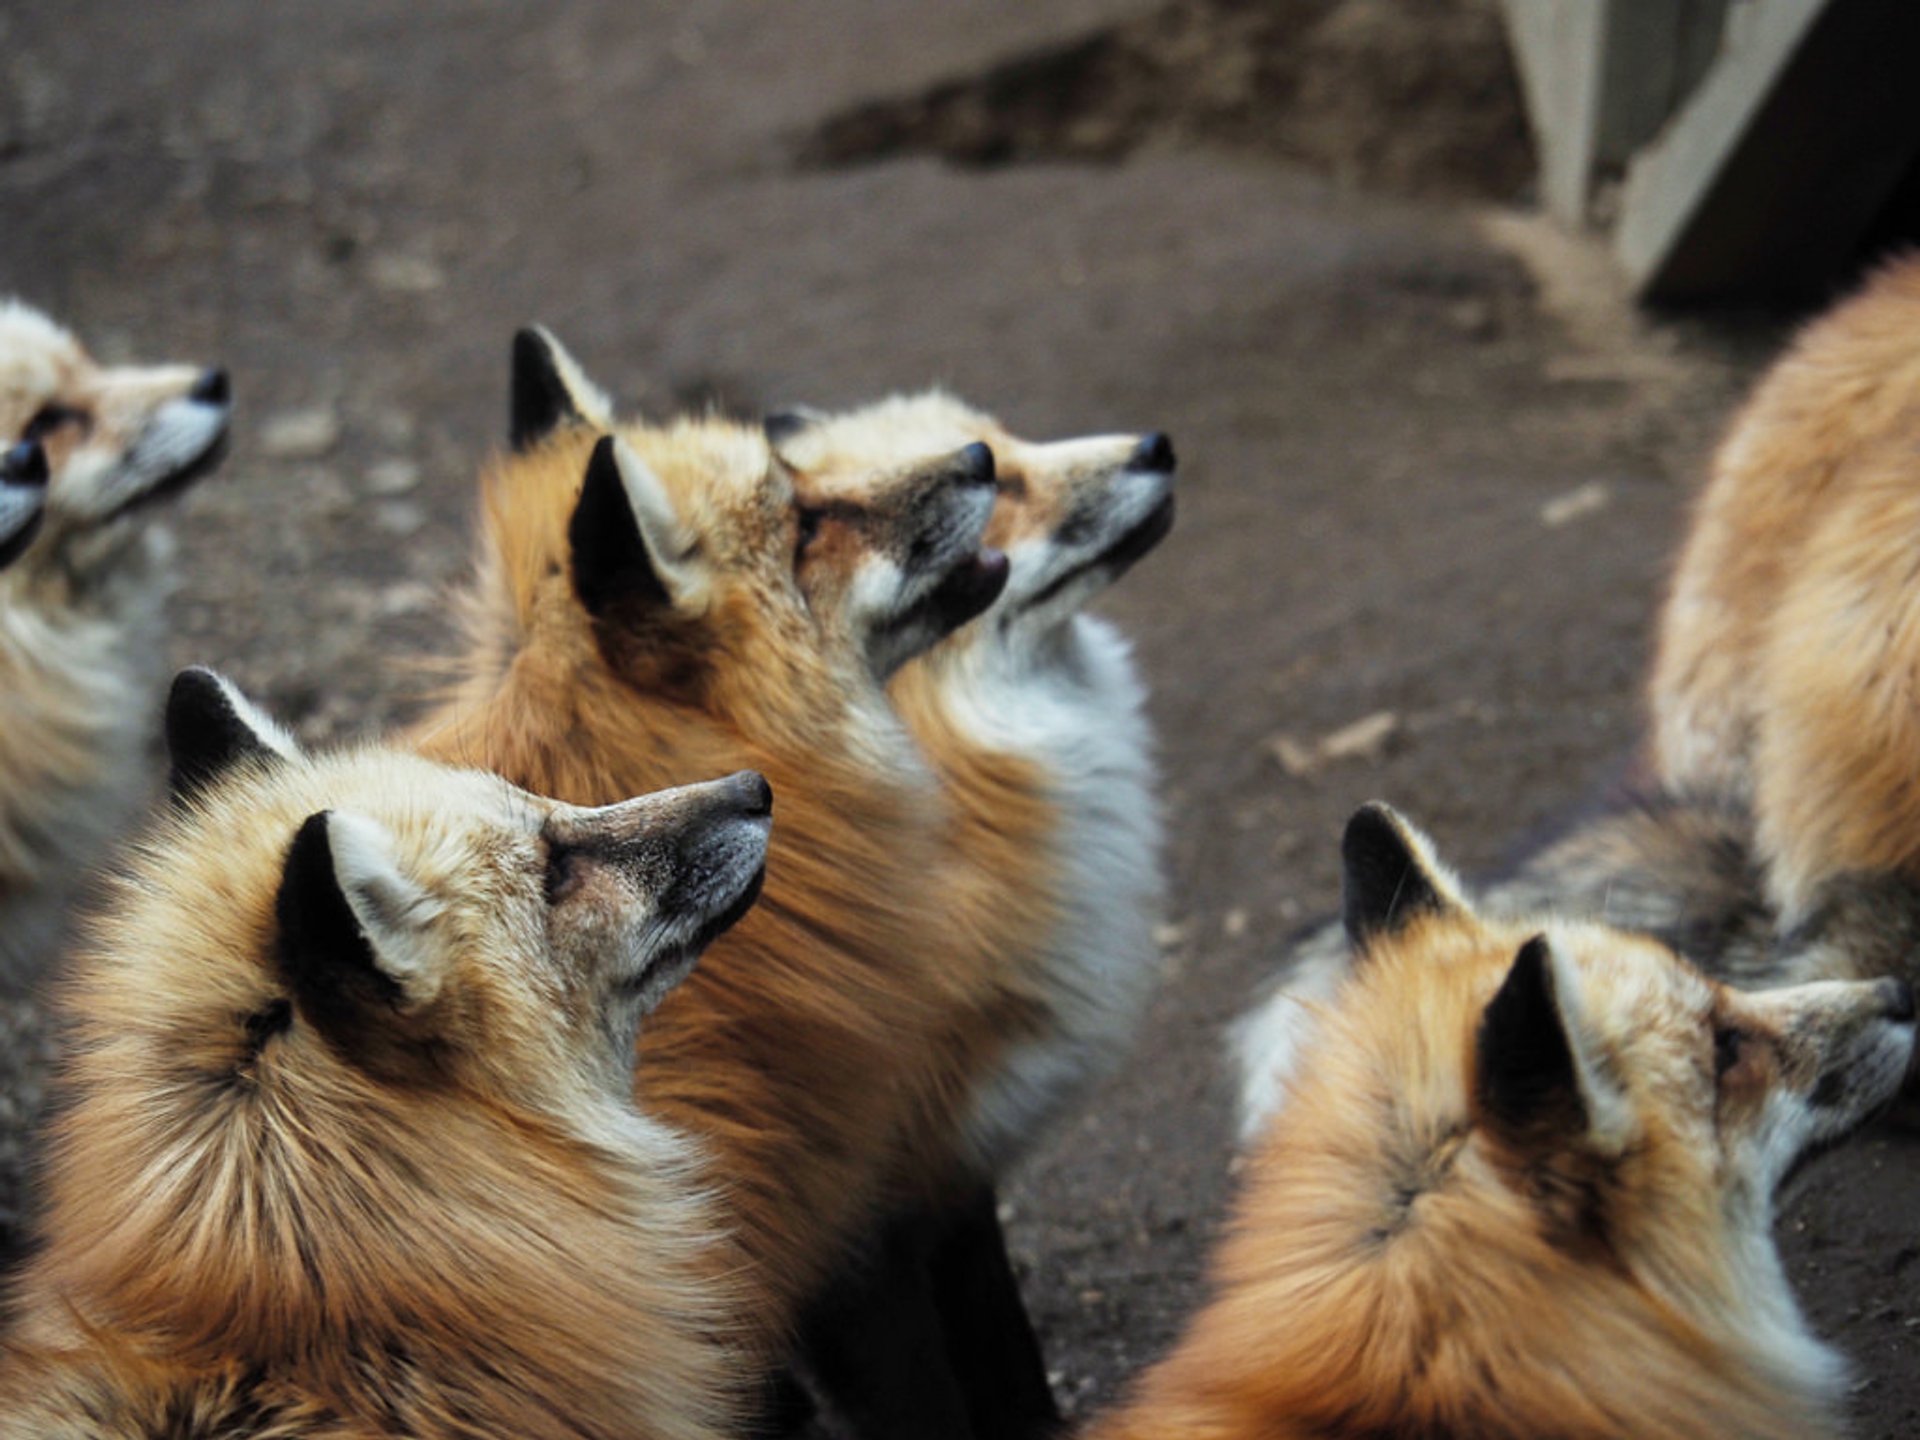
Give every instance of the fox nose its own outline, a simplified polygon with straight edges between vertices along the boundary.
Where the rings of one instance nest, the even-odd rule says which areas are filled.
[[[1176,458],[1170,438],[1164,433],[1155,431],[1143,436],[1137,443],[1130,457],[1129,469],[1165,472],[1174,470],[1176,463]]]
[[[1878,983],[1878,988],[1885,1010],[1885,1018],[1902,1023],[1914,1021],[1916,1014],[1915,999],[1912,986],[1905,980],[1893,978],[1883,978]]]
[[[773,805],[773,793],[769,782],[757,771],[747,770],[731,775],[726,781],[732,799],[748,816],[759,817],[770,816]]]
[[[989,446],[980,442],[974,442],[962,448],[955,455],[955,473],[963,483],[977,485],[990,485],[995,482],[996,474],[995,458]]]
[[[230,403],[231,391],[228,373],[224,368],[216,367],[204,371],[198,378],[189,393],[189,399],[207,404],[224,405]]]
[[[0,478],[9,483],[32,485],[44,485],[49,477],[49,468],[44,450],[37,442],[23,441],[9,449],[0,460]]]

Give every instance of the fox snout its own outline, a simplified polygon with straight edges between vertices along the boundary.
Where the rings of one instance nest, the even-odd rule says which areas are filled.
[[[706,847],[715,831],[736,830],[745,837],[756,837],[761,858],[772,811],[772,788],[759,772],[745,771],[717,780],[681,786],[598,808],[561,807],[546,825],[550,853],[564,858],[581,857],[653,871],[672,865],[674,858]]]

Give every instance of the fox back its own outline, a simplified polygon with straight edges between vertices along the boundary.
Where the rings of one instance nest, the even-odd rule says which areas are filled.
[[[1348,829],[1346,925],[1358,952],[1352,977],[1327,1000],[1283,1101],[1249,1154],[1239,1199],[1213,1268],[1215,1294],[1167,1359],[1146,1373],[1133,1400],[1090,1432],[1100,1440],[1313,1436],[1800,1437],[1836,1433],[1846,1367],[1808,1331],[1787,1286],[1771,1236],[1774,1190],[1798,1158],[1847,1132],[1894,1094],[1913,1049],[1913,994],[1900,982],[1824,983],[1749,995],[1712,983],[1659,943],[1588,922],[1485,919],[1475,913],[1420,834],[1383,807],[1368,807]]]
[[[1920,530],[1920,480],[1913,454],[1920,437],[1920,261],[1909,257],[1886,267],[1855,296],[1809,326],[1759,384],[1718,449],[1662,616],[1651,690],[1656,761],[1663,783],[1682,792],[1709,789],[1751,799],[1770,890],[1790,925],[1803,918],[1820,883],[1837,873],[1894,870],[1920,880],[1920,727],[1911,698],[1920,677],[1920,617],[1908,538]]]
[[[931,763],[954,814],[945,842],[956,966],[970,976],[975,1001],[950,1013],[947,1043],[953,1113],[939,1118],[918,1165],[934,1174],[955,1160],[988,1175],[1004,1169],[1063,1106],[1121,1061],[1156,969],[1160,832],[1143,689],[1122,636],[1082,608],[1161,538],[1170,524],[1172,452],[1164,437],[1105,436],[1048,443],[1020,441],[994,419],[941,391],[897,396],[844,413],[782,412],[768,426],[804,497],[819,503],[883,495],[916,459],[973,442],[992,449],[998,494],[985,539],[1010,560],[1008,586],[988,612],[903,668],[889,687],[889,698]]]
[[[650,1110],[707,1143],[738,1248],[723,1264],[746,1278],[769,1336],[777,1334],[875,1203],[900,1132],[929,1104],[924,1042],[947,1002],[936,907],[941,810],[933,784],[874,678],[974,598],[968,568],[992,493],[942,460],[883,510],[851,509],[801,524],[788,480],[759,431],[708,419],[599,435],[605,405],[548,336],[522,336],[516,398],[516,449],[487,475],[480,575],[467,604],[469,639],[447,697],[413,732],[413,743],[442,760],[484,765],[527,787],[585,804],[700,774],[749,766],[770,778],[782,805],[762,902],[655,1016],[642,1042],[636,1080]],[[545,385],[554,405],[521,404]]]
[[[596,812],[559,807],[486,776],[379,749],[307,758],[213,678],[187,676],[177,688],[169,730],[195,729],[175,751],[176,807],[148,834],[93,927],[63,1000],[71,1041],[48,1173],[44,1244],[17,1282],[0,1374],[0,1436],[143,1437],[589,1436],[708,1440],[729,1417],[731,1297],[706,1272],[716,1228],[696,1147],[632,1105],[632,1026],[750,890],[765,821],[731,818],[733,801],[685,791]],[[668,852],[727,885],[690,899]],[[192,757],[221,752],[219,780]]]

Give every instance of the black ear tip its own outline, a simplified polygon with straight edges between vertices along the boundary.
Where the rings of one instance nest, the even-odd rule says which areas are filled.
[[[191,666],[178,671],[171,684],[166,707],[169,743],[175,740],[175,727],[212,708],[229,709],[221,682],[215,672],[205,666]]]
[[[587,490],[620,494],[624,506],[624,489],[615,447],[615,437],[610,434],[602,434],[595,442],[589,456],[585,472],[585,486]]]
[[[538,364],[546,361],[551,353],[544,331],[538,327],[529,325],[519,328],[513,335],[511,354],[516,369],[528,364]]]
[[[560,370],[552,339],[540,327],[526,326],[516,331],[511,346],[510,443],[516,451],[526,451],[565,422],[581,418]]]
[[[1350,816],[1342,836],[1341,849],[1343,863],[1349,871],[1358,866],[1377,866],[1384,857],[1412,857],[1402,823],[1396,813],[1382,801],[1369,801]]]
[[[213,670],[195,665],[177,673],[169,690],[163,724],[170,760],[170,792],[178,802],[202,789],[244,758],[274,761],[283,758],[285,741],[255,728],[262,721],[237,700],[230,686]]]

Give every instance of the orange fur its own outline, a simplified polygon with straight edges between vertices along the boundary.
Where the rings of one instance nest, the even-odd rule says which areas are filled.
[[[713,1220],[692,1146],[632,1112],[623,1069],[606,1079],[604,1017],[577,976],[559,982],[525,936],[551,934],[527,916],[544,909],[534,835],[547,803],[511,793],[495,777],[446,771],[411,756],[369,751],[262,768],[158,822],[92,930],[63,1003],[71,1038],[46,1187],[45,1245],[14,1283],[11,1329],[0,1357],[0,1436],[97,1440],[244,1436],[259,1440],[477,1440],[483,1436],[712,1440],[730,1423],[727,1327],[733,1300],[708,1273]],[[300,1011],[276,956],[275,905],[290,840],[306,816],[340,806],[381,820],[454,939],[452,968],[417,1025],[434,1027],[403,1078],[346,1060]]]
[[[1054,844],[1059,826],[1046,773],[1030,760],[981,746],[955,725],[925,664],[910,665],[888,690],[901,719],[927,754],[951,810],[943,835],[940,905],[949,998],[929,1050],[933,1082],[900,1162],[906,1187],[937,1195],[954,1184],[968,1184],[975,1167],[963,1131],[975,1087],[1010,1048],[1043,1032],[1047,1000],[1026,959],[1058,917]]]
[[[1102,1023],[1105,1009],[1127,1012],[1140,987],[1117,981],[1111,995],[1088,1001],[1087,989],[1102,989],[1064,932],[1084,922],[1068,847],[1089,844],[1080,828],[1117,829],[1075,814],[1074,805],[1126,805],[1119,797],[1088,802],[1087,792],[1134,798],[1150,816],[1150,765],[1135,756],[1135,688],[1116,639],[1091,663],[1077,610],[1112,577],[1100,571],[1101,524],[1116,508],[1112,492],[1138,438],[1118,435],[1050,444],[1022,442],[989,416],[935,389],[797,423],[778,442],[804,503],[883,500],[917,462],[973,443],[994,453],[998,491],[985,539],[1011,558],[1014,577],[996,607],[903,668],[888,686],[894,708],[933,767],[953,815],[944,835],[949,970],[957,989],[935,1052],[938,1096],[907,1159],[908,1170],[931,1188],[1002,1169],[1088,1077],[1118,1058],[1127,1024]],[[1113,861],[1115,888],[1157,893],[1156,849],[1150,842]],[[1071,594],[1038,611],[1025,607],[1060,572],[1062,554],[1084,563]],[[1154,910],[1153,900],[1129,894],[1108,909]],[[1095,746],[1091,734],[1117,728],[1124,740]]]
[[[1897,870],[1920,879],[1920,565],[1920,340],[1920,258],[1888,265],[1857,295],[1808,327],[1759,385],[1717,453],[1662,619],[1652,690],[1657,764],[1669,786],[1750,793],[1772,888],[1790,923],[1802,916],[1821,880],[1848,870]]]
[[[1450,900],[1369,941],[1352,977],[1326,1005],[1289,1095],[1256,1143],[1212,1270],[1213,1296],[1166,1359],[1145,1372],[1127,1403],[1089,1428],[1087,1440],[1361,1440],[1386,1435],[1497,1437],[1804,1437],[1835,1434],[1841,1367],[1801,1326],[1772,1250],[1770,1195],[1787,1160],[1809,1141],[1776,1139],[1774,1103],[1806,1106],[1820,1083],[1849,1086],[1847,1126],[1893,1093],[1913,1043],[1878,985],[1810,986],[1758,996],[1715,985],[1656,942],[1593,924],[1482,920]],[[1571,1011],[1595,1086],[1584,1130],[1558,1107],[1517,1128],[1491,1114],[1481,1084],[1483,1018],[1530,938],[1541,933],[1580,993]]]
[[[668,487],[706,549],[717,578],[707,615],[677,629],[592,623],[569,582],[566,531],[593,436],[564,429],[532,454],[500,460],[487,475],[480,579],[468,601],[469,643],[450,694],[412,735],[428,755],[490,767],[525,787],[580,803],[600,803],[691,777],[751,767],[765,774],[780,797],[763,898],[652,1018],[642,1038],[636,1083],[651,1113],[703,1139],[712,1153],[737,1247],[723,1263],[749,1286],[749,1311],[775,1337],[877,1202],[894,1141],[927,1102],[925,1043],[960,981],[946,973],[940,916],[938,797],[861,666],[793,596],[794,523],[789,497],[759,434],[715,421],[684,421],[664,430],[621,430]],[[826,534],[811,564],[832,566],[845,537]]]

